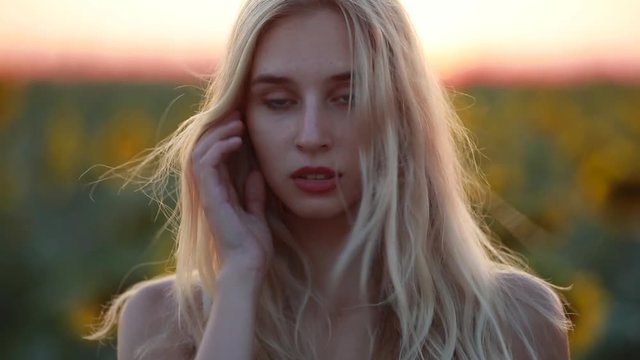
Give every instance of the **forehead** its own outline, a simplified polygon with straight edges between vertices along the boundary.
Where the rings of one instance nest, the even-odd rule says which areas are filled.
[[[351,70],[351,55],[347,30],[344,19],[338,12],[328,9],[316,9],[288,16],[275,22],[262,36],[255,53],[252,72],[254,76],[265,73],[276,74],[308,75],[309,72],[322,73],[339,73]]]

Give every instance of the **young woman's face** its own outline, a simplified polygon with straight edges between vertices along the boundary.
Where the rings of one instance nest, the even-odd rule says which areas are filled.
[[[318,10],[291,16],[278,21],[264,33],[256,50],[250,81],[246,114],[246,122],[261,170],[271,190],[292,213],[303,218],[327,218],[343,215],[346,207],[353,210],[357,205],[361,194],[361,181],[358,156],[359,138],[354,119],[349,116],[350,97],[351,61],[347,29],[341,16],[330,10]]]

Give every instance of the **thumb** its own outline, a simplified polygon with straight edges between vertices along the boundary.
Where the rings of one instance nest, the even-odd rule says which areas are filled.
[[[253,170],[248,176],[245,185],[245,205],[249,213],[264,218],[265,216],[264,211],[265,213],[266,192],[264,180],[262,174],[257,170]]]

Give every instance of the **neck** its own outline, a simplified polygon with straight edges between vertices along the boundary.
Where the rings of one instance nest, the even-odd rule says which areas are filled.
[[[360,294],[359,278],[361,265],[361,257],[355,256],[349,263],[337,283],[333,284],[331,277],[334,267],[344,245],[351,227],[349,220],[346,215],[328,219],[304,219],[288,213],[284,220],[290,232],[310,262],[312,287],[314,292],[318,295],[323,305],[330,314],[340,314],[353,308],[361,306],[369,301]]]

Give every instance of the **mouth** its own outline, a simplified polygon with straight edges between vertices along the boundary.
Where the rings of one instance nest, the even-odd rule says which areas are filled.
[[[301,167],[291,174],[291,178],[295,179],[316,180],[326,180],[335,178],[337,176],[342,176],[334,170],[330,168],[326,167]]]
[[[298,188],[304,192],[314,194],[326,193],[334,190],[337,186],[337,178],[341,177],[341,174],[327,167],[302,167],[291,174],[291,177]]]

